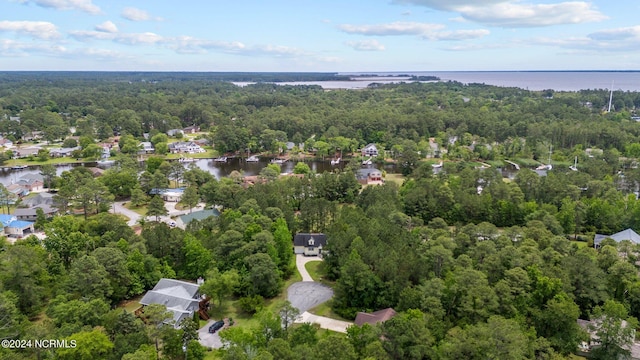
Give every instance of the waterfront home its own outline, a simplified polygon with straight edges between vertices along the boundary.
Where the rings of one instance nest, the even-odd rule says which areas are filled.
[[[168,144],[169,150],[172,153],[186,153],[193,154],[206,152],[203,148],[191,140],[186,142],[175,142]]]
[[[371,144],[367,144],[361,151],[363,156],[371,156],[375,157],[378,156],[379,152],[377,147],[376,144],[370,143]]]
[[[63,157],[70,157],[74,151],[83,149],[79,146],[75,147],[67,148],[58,148],[50,149],[49,151],[49,155],[56,158]]]
[[[17,148],[13,150],[13,158],[19,159],[20,158],[26,158],[30,156],[36,156],[41,149],[40,147],[28,147],[26,148]]]
[[[13,146],[13,142],[10,140],[6,138],[0,138],[0,146],[7,148],[12,148]]]
[[[363,168],[357,170],[355,175],[358,182],[363,185],[380,185],[384,183],[384,179],[382,177],[382,173],[380,170],[373,168]]]
[[[23,177],[16,182],[16,184],[27,190],[29,192],[37,192],[42,191],[44,187],[44,183],[43,181],[36,178],[27,178]]]

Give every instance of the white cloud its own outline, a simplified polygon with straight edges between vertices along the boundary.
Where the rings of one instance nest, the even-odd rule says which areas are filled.
[[[119,32],[117,27],[113,22],[109,21],[106,21],[102,23],[95,26],[95,30],[97,31],[111,33],[115,33]]]
[[[376,40],[363,40],[361,41],[352,41],[346,42],[346,46],[347,45],[351,47],[355,50],[362,51],[384,51],[386,47],[382,44],[381,44]]]
[[[58,10],[76,10],[88,13],[94,15],[103,13],[99,7],[92,3],[92,0],[18,0],[22,3],[33,3],[39,6],[46,8],[52,8]]]
[[[68,51],[65,47],[58,45],[54,45],[46,43],[42,43],[24,42],[6,39],[0,39],[0,55],[5,56],[17,57],[26,56],[30,54],[43,54],[56,56],[68,52]]]
[[[357,34],[371,36],[411,35],[422,35],[444,28],[444,26],[439,24],[435,24],[411,22],[392,22],[394,23],[369,25],[355,25],[347,24],[339,25],[338,28],[344,32],[351,34]]]
[[[135,33],[119,34],[113,39],[116,41],[125,44],[129,45],[150,44],[162,43],[166,40],[162,36],[151,32],[147,32],[143,33]]]
[[[518,0],[395,0],[394,2],[400,4],[409,4],[425,6],[433,9],[458,13],[466,20],[494,26],[507,27],[532,27],[549,26],[563,24],[573,24],[606,20],[607,16],[597,10],[591,3],[583,1],[569,1],[553,4],[536,4],[528,3]]]
[[[636,40],[636,41],[640,39],[640,26],[634,26],[632,27],[628,27],[602,30],[588,35],[588,37],[594,40],[609,41]]]
[[[160,21],[163,19],[159,17],[154,17],[150,15],[147,11],[132,7],[127,7],[123,9],[121,15],[122,17],[131,21]]]
[[[464,30],[448,31],[436,32],[429,34],[425,35],[425,38],[430,40],[449,41],[458,41],[463,40],[476,39],[481,38],[490,34],[489,30],[483,29],[478,29],[474,30]]]
[[[80,41],[93,40],[112,40],[116,38],[117,34],[101,31],[86,31],[78,30],[69,32],[69,35],[76,39]]]
[[[37,38],[46,40],[59,37],[59,34],[55,25],[49,22],[39,21],[0,21],[0,31],[14,32],[18,34],[31,36]]]

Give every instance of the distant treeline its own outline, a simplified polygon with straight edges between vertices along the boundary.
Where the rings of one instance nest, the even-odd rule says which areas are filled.
[[[49,71],[19,71],[15,72],[0,72],[0,82],[23,82],[32,80],[45,81],[73,80],[90,81],[101,81],[156,82],[179,81],[227,81],[250,82],[280,82],[303,81],[350,81],[352,76],[333,73],[320,73],[310,72],[306,73],[282,72],[95,72],[89,71],[85,72]]]

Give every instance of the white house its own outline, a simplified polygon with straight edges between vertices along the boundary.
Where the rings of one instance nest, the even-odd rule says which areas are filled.
[[[173,142],[168,145],[170,153],[186,153],[193,154],[206,152],[203,148],[191,140],[186,142]]]
[[[362,149],[362,155],[365,156],[378,156],[379,152],[376,145],[372,143],[368,144]]]
[[[141,142],[139,146],[141,148],[139,152],[140,153],[146,154],[150,154],[155,152],[155,149],[152,143],[147,141],[143,142]]]
[[[321,256],[324,247],[326,247],[327,241],[326,235],[321,233],[299,233],[294,236],[294,254],[303,254],[306,256]]]

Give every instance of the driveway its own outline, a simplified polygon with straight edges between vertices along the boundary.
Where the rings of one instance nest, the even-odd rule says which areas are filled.
[[[219,336],[219,331],[212,334],[208,332],[208,328],[217,320],[209,320],[206,325],[198,330],[199,343],[204,347],[217,349],[223,346],[222,342]]]
[[[327,301],[333,297],[333,291],[329,286],[314,282],[304,281],[302,282],[297,282],[291,285],[288,289],[288,301],[302,313]]]
[[[109,211],[116,214],[121,214],[125,216],[129,219],[127,223],[130,226],[135,226],[138,222],[138,221],[142,216],[134,211],[128,209],[123,206],[125,202],[119,201],[121,202],[114,202],[112,207]]]
[[[306,263],[314,261],[321,261],[322,259],[318,257],[314,256],[305,256],[301,254],[296,254],[296,265],[298,270],[301,275],[303,283],[304,282],[312,282],[314,281],[306,269],[305,266]]]
[[[303,323],[307,322],[312,323],[319,324],[321,328],[343,333],[346,333],[346,329],[354,323],[352,323],[315,315],[308,312],[308,310],[329,300],[333,297],[333,290],[327,286],[313,281],[305,267],[306,263],[312,261],[321,261],[321,258],[315,257],[306,257],[301,254],[296,254],[296,266],[303,280],[302,282],[297,282],[291,285],[288,289],[288,301],[295,307],[300,310],[301,314],[296,321],[298,323]]]

